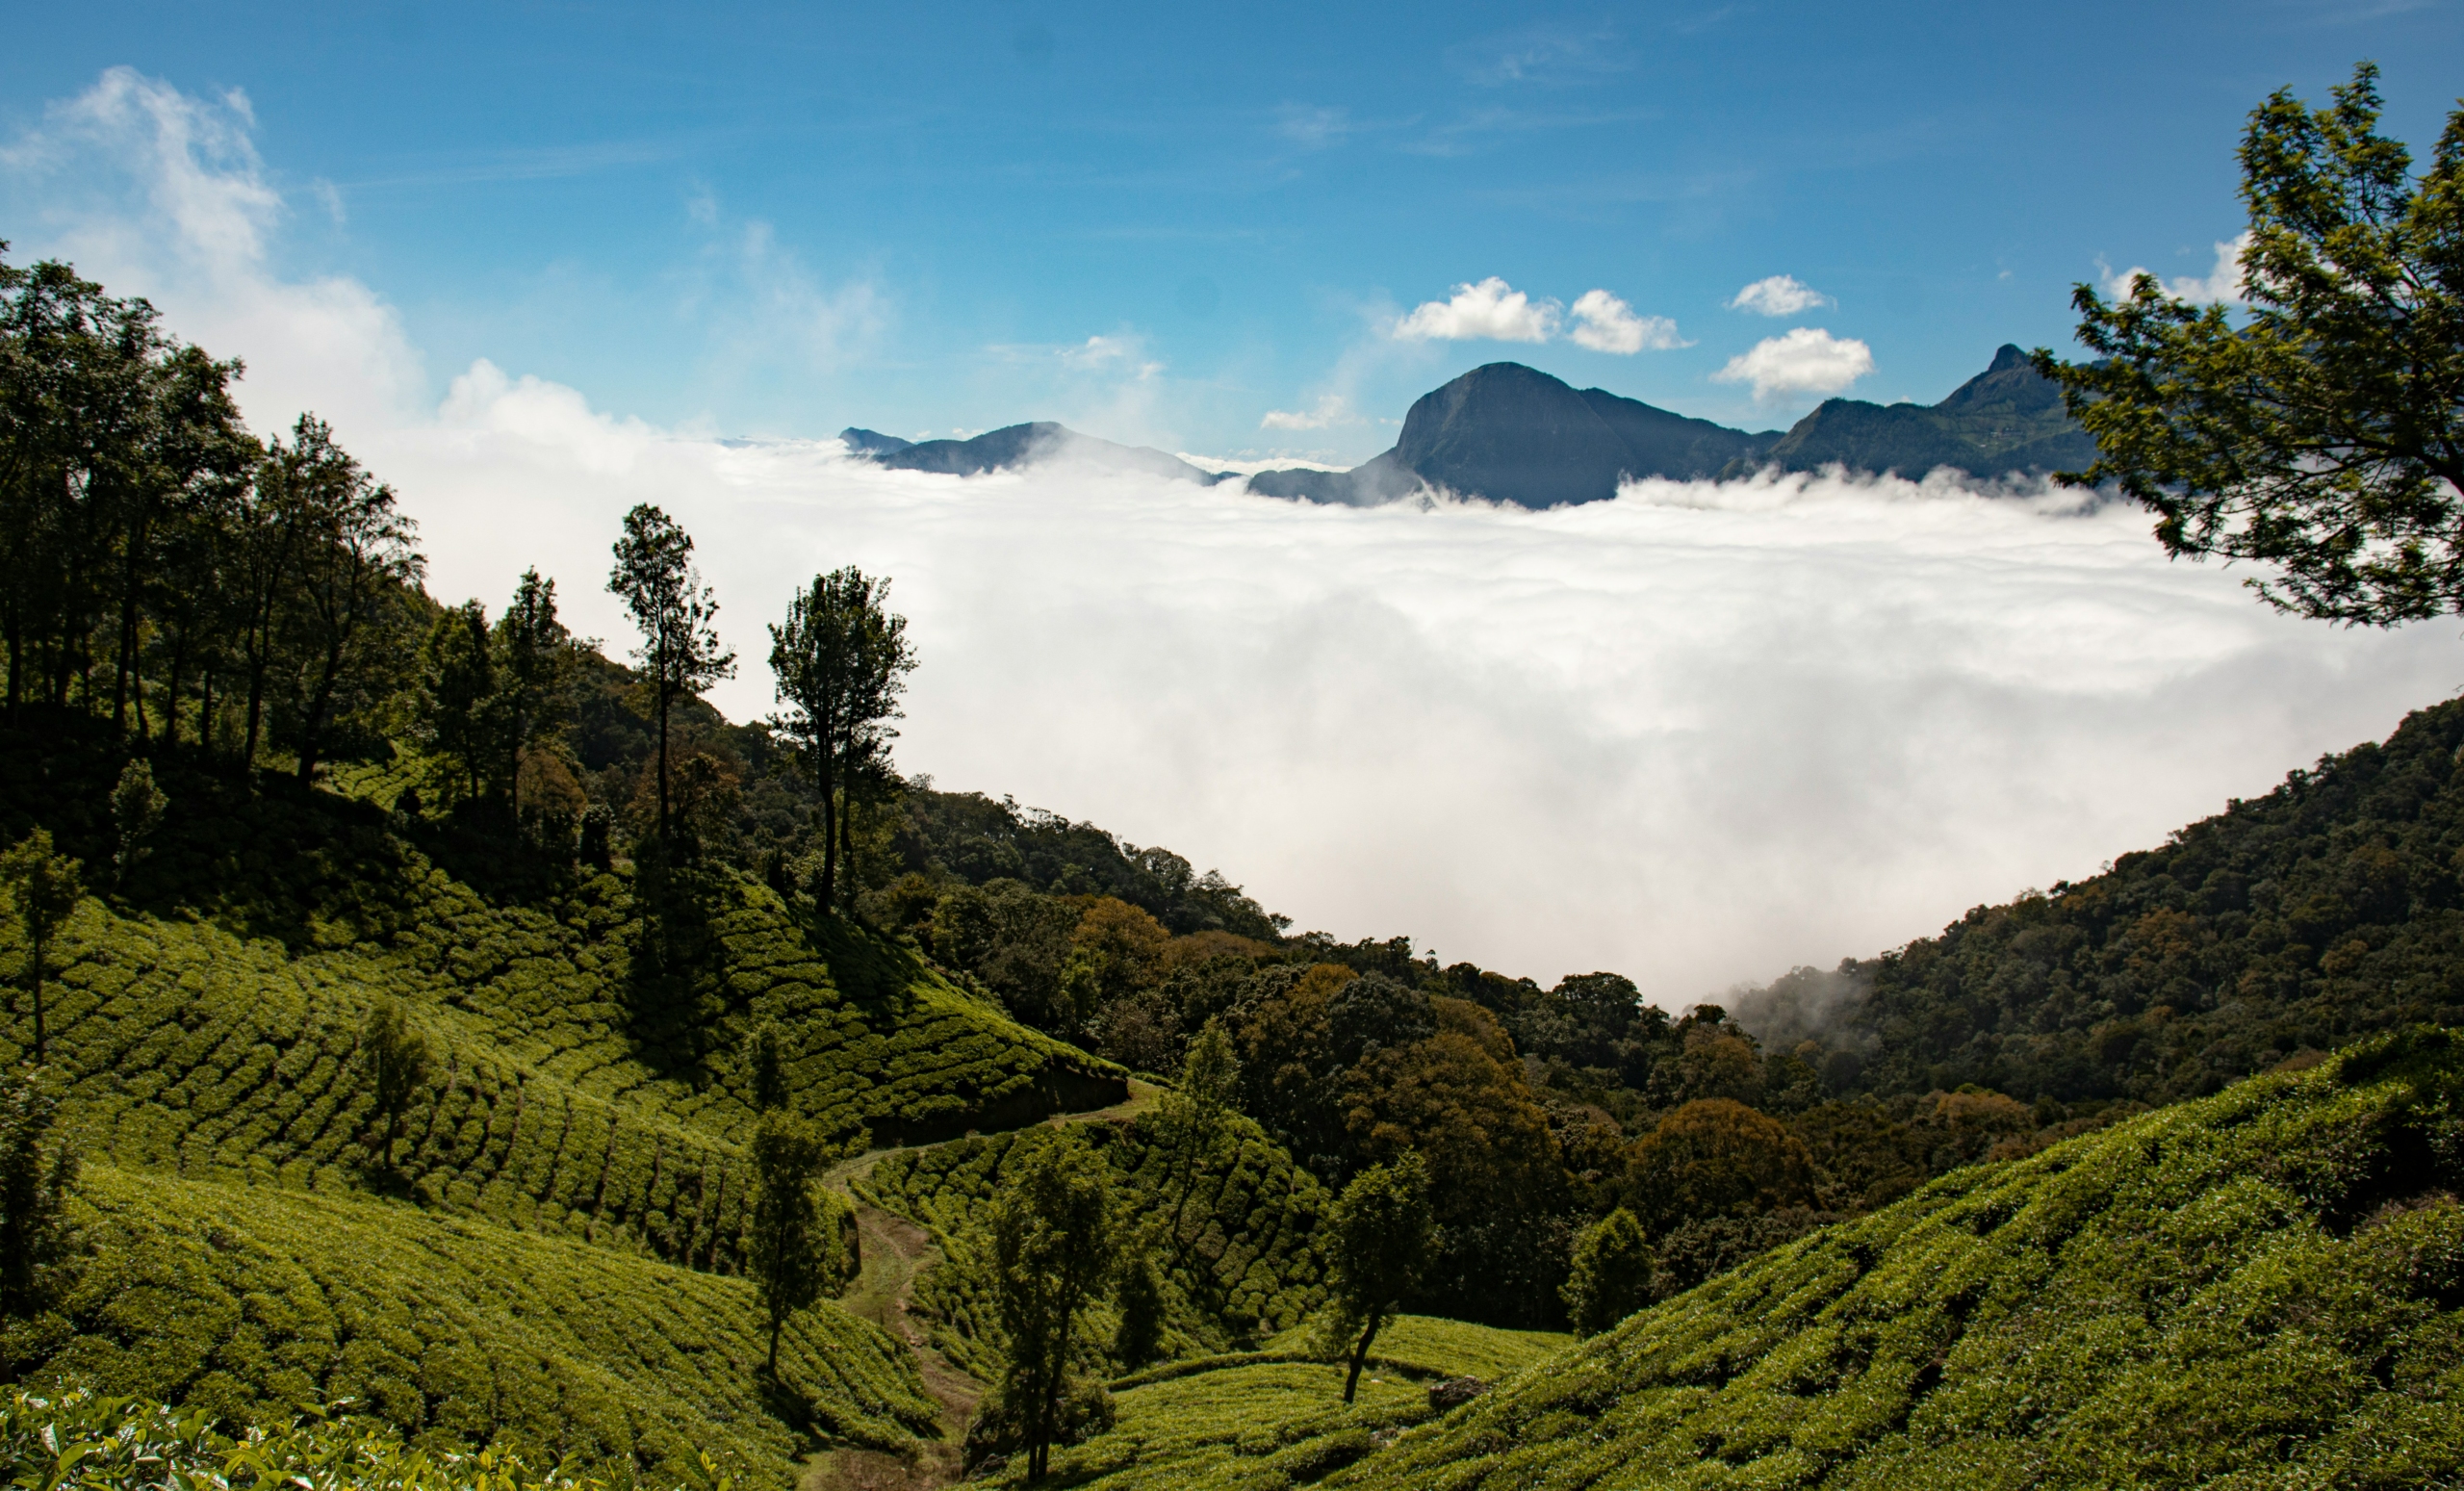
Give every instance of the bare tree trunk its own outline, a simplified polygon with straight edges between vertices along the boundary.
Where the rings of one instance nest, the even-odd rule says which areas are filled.
[[[1368,1326],[1361,1337],[1351,1357],[1344,1394],[1344,1401],[1348,1405],[1353,1401],[1358,1380],[1371,1346],[1382,1324],[1384,1311],[1380,1309],[1372,1311]]]

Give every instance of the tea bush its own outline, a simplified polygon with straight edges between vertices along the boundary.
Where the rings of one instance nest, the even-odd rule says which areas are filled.
[[[2303,1074],[2272,1075],[2010,1162],[1963,1170],[1871,1216],[1826,1228],[1627,1321],[1338,1478],[1345,1486],[1439,1488],[1723,1486],[1928,1488],[2039,1485],[2414,1487],[2464,1481],[2464,1036],[2428,1028],[2382,1039]]]
[[[93,1256],[52,1314],[12,1324],[0,1342],[9,1369],[42,1383],[141,1396],[245,1424],[285,1422],[298,1403],[351,1401],[425,1450],[467,1453],[494,1446],[596,1476],[689,1480],[704,1452],[732,1457],[769,1481],[819,1435],[885,1447],[934,1429],[937,1414],[907,1351],[881,1330],[827,1303],[796,1315],[782,1343],[780,1390],[761,1381],[765,1324],[751,1285],[570,1241],[516,1233],[475,1220],[436,1217],[404,1203],[205,1183],[96,1166],[81,1181],[76,1219]]]
[[[1194,1178],[1183,1219],[1187,1249],[1172,1273],[1165,1338],[1168,1356],[1222,1350],[1296,1325],[1323,1301],[1322,1266],[1314,1245],[1315,1229],[1328,1200],[1321,1185],[1245,1118]],[[998,1188],[1014,1135],[999,1134],[884,1155],[858,1187],[866,1199],[925,1225],[941,1245],[945,1258],[917,1278],[913,1303],[928,1320],[934,1345],[969,1371],[985,1376],[998,1357],[989,1297],[980,1272],[979,1228]],[[1089,1138],[1118,1172],[1130,1221],[1144,1221],[1171,1209],[1180,1190],[1151,1119],[1088,1124]]]

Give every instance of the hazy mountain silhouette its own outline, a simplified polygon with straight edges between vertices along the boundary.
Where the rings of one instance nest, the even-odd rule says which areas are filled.
[[[1108,470],[1142,473],[1212,486],[1231,474],[1206,472],[1157,449],[1129,447],[1076,432],[1053,422],[1035,422],[996,429],[966,440],[937,440],[911,443],[853,427],[841,433],[852,451],[886,468],[971,476],[1060,459]]]
[[[1683,416],[1595,388],[1578,391],[1555,376],[1504,361],[1476,368],[1414,401],[1396,448],[1350,471],[1274,469],[1249,477],[1248,489],[1265,496],[1371,506],[1432,488],[1534,508],[1607,500],[1628,479],[1737,477],[1770,466],[1797,473],[1836,464],[1852,472],[1920,476],[1947,466],[1976,476],[2082,469],[2095,458],[2094,442],[2066,415],[2055,385],[2036,373],[2019,347],[2005,345],[1983,373],[1933,406],[1830,398],[1786,431],[1748,432]],[[850,450],[893,469],[973,475],[1057,459],[1213,484],[1234,474],[1205,472],[1161,450],[1116,445],[1047,422],[1014,425],[968,439],[910,443],[856,427],[841,433]]]

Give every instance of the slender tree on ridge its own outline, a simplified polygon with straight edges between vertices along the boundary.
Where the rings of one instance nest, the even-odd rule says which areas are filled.
[[[0,855],[0,886],[7,888],[28,946],[27,966],[31,987],[35,1026],[34,1060],[38,1067],[47,1062],[44,989],[45,966],[51,942],[82,899],[84,892],[80,861],[56,852],[49,831],[38,826],[21,842]]]
[[[422,649],[422,685],[419,696],[419,722],[429,747],[460,764],[467,798],[475,803],[483,794],[482,773],[496,767],[498,731],[494,728],[499,697],[499,681],[484,608],[474,599],[438,614]]]
[[[557,615],[554,580],[542,578],[535,567],[525,572],[514,597],[497,623],[495,638],[502,715],[502,770],[513,809],[520,811],[519,781],[522,754],[559,733],[571,713],[576,647]]]
[[[625,516],[625,531],[614,546],[615,560],[607,589],[624,600],[643,639],[632,655],[641,665],[651,693],[657,736],[657,829],[663,840],[670,826],[670,714],[675,701],[734,675],[735,654],[722,649],[713,623],[719,606],[690,561],[694,541],[658,507],[639,503]]]
[[[905,620],[886,609],[889,580],[869,578],[851,566],[814,578],[808,590],[794,596],[783,622],[770,627],[778,699],[789,707],[773,725],[796,745],[798,756],[819,788],[824,816],[824,853],[819,900],[825,911],[836,909],[837,876],[848,839],[847,810],[866,782],[888,775],[888,743],[897,733],[886,722],[901,716],[898,701],[916,660],[905,636]]]

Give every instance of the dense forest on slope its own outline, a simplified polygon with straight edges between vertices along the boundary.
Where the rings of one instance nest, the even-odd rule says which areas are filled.
[[[1772,1044],[1802,1050],[1843,1090],[1910,1093],[1977,1083],[2032,1101],[2126,1098],[2152,1105],[2203,1094],[2303,1052],[2322,1052],[2405,1022],[2464,1023],[2464,700],[2413,712],[2384,743],[2367,743],[2293,773],[2274,791],[2175,832],[2161,848],[2120,856],[2106,873],[1997,907],[1978,907],[1938,935],[1830,973],[1802,971],[1740,1001],[1741,1017]]]
[[[2227,1484],[2398,1488],[2451,1483],[2464,1475],[2464,1427],[2452,1400],[2464,1373],[2463,1047],[2453,1033],[2431,1030],[2386,1037],[2305,1073],[2265,1077],[2004,1166],[1963,1170],[1879,1213],[1791,1245],[1518,1376],[1432,1429],[1407,1435],[1332,1484],[1447,1491],[1533,1486],[1985,1487],[2032,1485]]]

